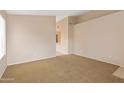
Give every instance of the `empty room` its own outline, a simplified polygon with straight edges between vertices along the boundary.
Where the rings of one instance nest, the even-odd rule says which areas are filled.
[[[116,10],[5,10],[7,11],[0,10],[0,83],[124,83],[124,25],[124,11]]]

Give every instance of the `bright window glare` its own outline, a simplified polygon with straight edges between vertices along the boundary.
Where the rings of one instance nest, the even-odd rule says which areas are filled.
[[[6,45],[5,32],[5,21],[3,17],[1,15],[0,18],[0,59],[5,55],[6,51]]]

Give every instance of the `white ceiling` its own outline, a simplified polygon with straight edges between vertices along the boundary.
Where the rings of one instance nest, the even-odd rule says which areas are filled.
[[[64,17],[69,16],[77,16],[90,11],[85,10],[7,10],[7,12],[6,10],[7,14],[20,15],[43,15],[56,16],[56,21],[59,21],[63,19]]]

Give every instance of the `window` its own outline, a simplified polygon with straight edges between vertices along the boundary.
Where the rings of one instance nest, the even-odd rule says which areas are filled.
[[[4,18],[0,15],[0,59],[5,55],[6,51],[6,38],[5,35],[6,37],[5,28],[5,22]]]

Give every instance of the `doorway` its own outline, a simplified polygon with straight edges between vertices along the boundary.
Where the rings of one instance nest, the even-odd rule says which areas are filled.
[[[56,56],[58,56],[65,55],[59,50],[61,49],[62,39],[62,34],[61,36],[62,32],[61,34],[60,24],[59,26],[56,22]]]

